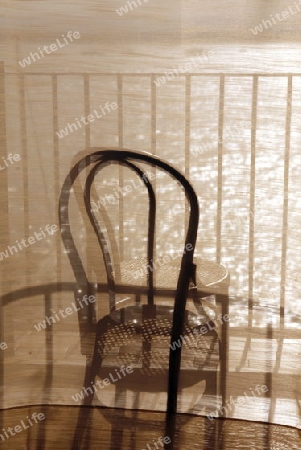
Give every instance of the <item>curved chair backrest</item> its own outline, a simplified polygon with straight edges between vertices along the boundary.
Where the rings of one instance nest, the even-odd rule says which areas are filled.
[[[87,177],[84,192],[86,211],[96,235],[103,254],[107,277],[108,286],[111,292],[114,293],[115,289],[115,279],[112,261],[112,256],[109,252],[107,242],[105,237],[94,214],[93,208],[91,206],[91,189],[94,179],[98,172],[109,164],[116,163],[127,167],[134,171],[141,179],[148,191],[149,201],[148,230],[147,261],[147,276],[148,296],[148,304],[153,306],[153,291],[154,285],[153,276],[153,272],[150,268],[152,263],[154,251],[155,224],[156,212],[156,200],[153,188],[147,176],[138,166],[127,160],[112,160],[108,161],[101,158],[94,166]],[[110,299],[110,311],[115,310],[115,298],[113,294]]]
[[[150,204],[149,213],[148,238],[148,262],[152,261],[154,242],[156,203],[153,188],[137,164],[146,163],[166,172],[181,184],[184,189],[190,208],[188,226],[185,241],[185,248],[190,245],[191,251],[183,252],[177,284],[174,306],[171,336],[171,342],[177,341],[184,329],[185,310],[190,280],[194,277],[195,268],[193,258],[197,235],[199,215],[198,199],[195,192],[188,180],[179,171],[160,159],[147,153],[141,153],[124,149],[110,149],[92,148],[90,154],[84,157],[74,165],[64,182],[59,201],[59,218],[62,238],[78,285],[77,296],[85,292],[90,293],[91,286],[71,233],[68,208],[71,190],[79,174],[87,167],[92,164],[94,165],[87,178],[84,192],[86,209],[88,215],[95,232],[103,254],[107,275],[108,289],[114,291],[114,278],[112,274],[111,258],[108,252],[104,236],[92,210],[90,194],[91,186],[98,171],[113,163],[129,167],[142,179],[148,191]],[[178,376],[180,370],[181,354],[181,347],[170,350],[169,369],[168,401],[167,410],[171,412],[176,411]],[[84,328],[95,320],[93,305],[88,305],[86,309],[82,309],[78,312],[80,327]],[[148,270],[148,304],[152,305],[154,292],[152,271]],[[114,308],[113,303],[110,307]]]

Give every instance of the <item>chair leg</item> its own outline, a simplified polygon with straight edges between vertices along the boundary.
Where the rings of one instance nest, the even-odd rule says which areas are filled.
[[[74,435],[71,450],[80,450],[84,436],[89,417],[91,411],[89,407],[92,403],[94,395],[94,391],[91,395],[85,396],[84,401],[82,406],[81,404]],[[89,386],[91,389],[91,383],[94,379],[93,372],[94,372],[91,362],[87,359],[90,357],[87,357],[86,367],[85,371],[84,388],[88,389]]]
[[[221,334],[221,357],[220,380],[220,391],[222,399],[222,406],[226,406],[228,400],[227,385],[228,366],[229,352],[229,322],[226,320],[224,320],[224,316],[229,315],[229,298],[228,294],[216,294],[216,302],[221,303],[222,307],[222,315],[223,321],[222,319]]]
[[[124,389],[120,388],[120,387],[117,383],[115,386],[115,401],[114,408],[118,408],[118,413],[117,420],[113,418],[111,424],[111,434],[110,449],[115,450],[122,443],[123,439],[123,435],[124,427],[122,418],[125,416],[125,404],[123,403],[124,395]]]
[[[85,395],[83,403],[80,407],[80,410],[75,431],[72,445],[71,450],[80,450],[82,443],[86,427],[89,417],[94,396],[94,389],[90,386],[92,385],[97,374],[98,370],[101,365],[102,361],[102,357],[100,356],[99,349],[98,340],[102,333],[102,332],[106,330],[107,325],[107,321],[100,321],[97,326],[95,340],[93,357],[87,356],[84,383],[84,388],[85,392],[93,391],[89,395]]]
[[[164,445],[164,449],[172,450],[176,450],[176,444],[175,440],[176,432],[176,414],[167,412],[166,414],[165,431],[165,436],[168,436],[170,439],[170,443]]]

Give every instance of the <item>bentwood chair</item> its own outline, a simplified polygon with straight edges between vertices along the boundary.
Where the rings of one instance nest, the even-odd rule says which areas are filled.
[[[76,163],[65,180],[60,196],[59,211],[62,237],[78,286],[75,296],[76,301],[85,294],[89,297],[98,293],[101,298],[106,294],[108,301],[108,312],[98,319],[94,303],[78,309],[78,314],[82,348],[82,353],[88,356],[84,386],[85,397],[83,405],[91,405],[96,388],[94,383],[97,376],[107,384],[115,383],[115,407],[128,407],[124,392],[128,390],[134,392],[167,392],[167,413],[171,415],[177,411],[178,391],[195,385],[202,380],[206,380],[206,392],[216,385],[217,368],[223,350],[227,350],[224,344],[220,345],[214,320],[203,303],[205,298],[213,293],[222,304],[224,314],[227,310],[229,275],[222,266],[200,260],[201,268],[199,274],[194,261],[194,251],[197,237],[199,210],[197,197],[191,185],[181,173],[166,162],[148,154],[125,150],[111,150],[93,149],[94,151]],[[148,194],[148,206],[147,254],[145,259],[147,276],[145,281],[142,275],[137,277],[143,260],[137,258],[121,261],[117,250],[113,252],[116,242],[108,242],[104,229],[113,228],[104,207],[102,222],[95,214],[92,207],[93,183],[96,176],[104,169],[115,165],[129,169],[141,182]],[[189,204],[189,217],[182,256],[170,258],[161,271],[154,265],[155,233],[157,204],[155,192],[150,180],[141,167],[146,164],[164,172],[181,185]],[[87,174],[84,190],[84,199],[86,212],[96,236],[103,260],[106,277],[106,283],[94,283],[89,280],[71,232],[68,208],[71,191],[84,169]],[[116,300],[118,294],[133,296],[133,303],[120,306]],[[76,434],[73,448],[79,448],[82,437]],[[226,376],[226,364],[222,362],[221,377]],[[222,339],[227,340],[225,326],[222,332]],[[130,365],[132,369],[126,377],[124,372]],[[188,296],[192,299],[191,306],[187,307]],[[137,408],[139,401],[137,397],[133,407]],[[91,343],[91,335],[94,336],[94,349]],[[225,394],[223,380],[221,394]],[[116,381],[111,381],[114,373]]]

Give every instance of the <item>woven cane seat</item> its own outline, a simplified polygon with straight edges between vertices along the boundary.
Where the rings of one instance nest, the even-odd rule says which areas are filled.
[[[194,260],[197,267],[197,275],[198,285],[199,289],[201,286],[210,288],[220,283],[228,283],[228,271],[221,265],[212,261],[199,258],[195,258]],[[135,259],[121,262],[119,267],[121,275],[121,281],[126,284],[140,286],[146,285],[146,274],[147,260],[144,258],[137,258]],[[172,259],[170,256],[170,260],[167,264],[158,265],[154,270],[155,286],[158,288],[176,288],[180,267],[180,258],[178,257]]]
[[[171,327],[172,319],[172,309],[167,306],[156,306],[156,318],[143,318],[141,305],[121,309],[111,314],[112,319],[98,339],[98,345],[97,352],[102,361],[100,372],[102,378],[112,371],[112,367],[131,366],[135,373],[130,377],[133,384],[138,383],[141,377],[151,377],[152,385],[155,390],[162,391],[162,381],[164,382],[168,372]],[[185,370],[187,382],[184,381],[185,386],[195,383],[191,374],[200,377],[200,371],[207,370],[216,370],[219,360],[219,341],[212,322],[205,322],[206,317],[201,317],[190,311],[186,313],[184,332],[179,343],[182,348],[181,370]],[[119,323],[123,317],[123,323]]]

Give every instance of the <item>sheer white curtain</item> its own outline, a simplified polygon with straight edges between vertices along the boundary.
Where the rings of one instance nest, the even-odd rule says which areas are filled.
[[[298,72],[300,54],[299,47],[298,11],[279,22],[275,14],[289,9],[284,3],[275,1],[264,9],[260,5],[243,2],[230,8],[226,2],[208,6],[206,2],[165,2],[163,6],[156,0],[133,8],[121,17],[115,10],[124,4],[119,0],[114,8],[111,2],[64,2],[58,7],[46,1],[38,4],[24,3],[5,8],[7,18],[4,27],[10,39],[4,42],[2,55],[0,104],[1,130],[1,278],[2,294],[55,282],[72,282],[74,278],[60,242],[59,232],[48,233],[46,225],[58,225],[57,210],[59,191],[76,155],[84,149],[94,146],[122,147],[148,151],[170,162],[187,176],[197,191],[200,204],[200,221],[197,256],[219,262],[229,270],[231,278],[230,303],[229,371],[227,378],[230,405],[225,416],[278,423],[300,427],[300,299],[301,278],[299,250],[300,242],[300,164],[301,76]],[[74,404],[71,396],[81,388],[85,360],[79,351],[79,339],[76,321],[71,318],[67,328],[61,323],[52,327],[52,351],[47,345],[48,331],[36,331],[34,325],[72,300],[69,291],[54,297],[50,310],[44,309],[45,297],[36,289],[27,298],[5,301],[3,308],[2,340],[8,348],[0,351],[4,369],[2,373],[5,394],[2,400],[2,407],[41,402]],[[185,223],[175,207],[182,200],[158,178],[156,188],[162,211],[165,200],[174,214],[169,223],[174,227],[170,233],[162,225],[157,233],[164,235],[163,253],[172,247],[179,226]],[[134,221],[130,211],[125,208],[116,221],[116,233],[120,236],[122,226],[129,227],[131,239],[121,236],[124,252],[133,257],[140,256],[141,245],[133,239]],[[34,61],[29,54],[66,36],[69,30],[80,32],[80,38]],[[76,233],[88,265],[91,260],[80,221]],[[53,370],[52,384],[45,389],[45,376],[51,359]],[[105,179],[111,189],[118,185],[119,174],[112,174]],[[267,385],[268,392],[260,396],[255,388]],[[24,69],[18,62],[30,56],[30,63]],[[256,35],[251,29],[260,24],[264,27]],[[78,221],[74,207],[71,219]],[[264,25],[273,15],[274,23]],[[254,396],[245,400],[244,392]],[[95,120],[85,120],[92,113]]]

